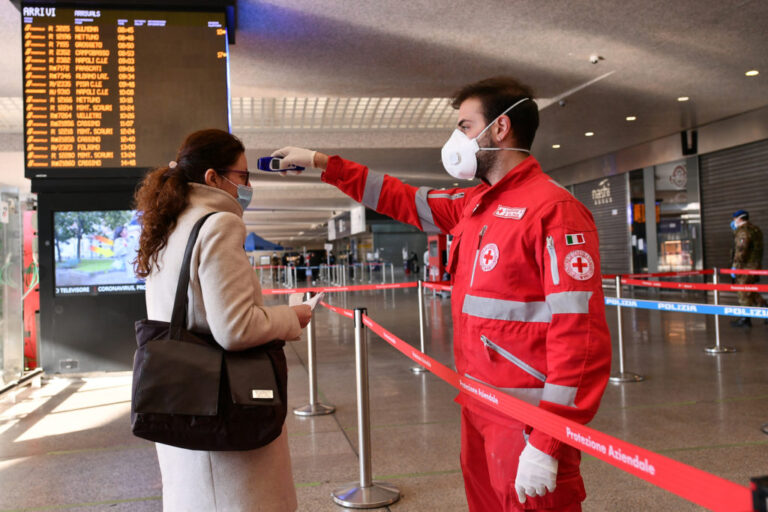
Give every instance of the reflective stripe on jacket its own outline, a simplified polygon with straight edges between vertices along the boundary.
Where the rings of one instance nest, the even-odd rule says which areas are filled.
[[[428,232],[453,234],[448,266],[453,284],[452,305],[455,363],[459,373],[483,382],[579,423],[588,423],[596,412],[610,373],[611,343],[605,316],[600,268],[598,235],[591,213],[568,192],[545,174],[534,157],[528,157],[492,187],[484,183],[471,188],[442,190],[413,187],[389,176],[369,171],[367,167],[333,156],[321,177],[367,207]],[[534,429],[529,439],[534,446],[558,458],[562,443]],[[457,400],[465,406],[476,407],[477,403],[461,394]]]

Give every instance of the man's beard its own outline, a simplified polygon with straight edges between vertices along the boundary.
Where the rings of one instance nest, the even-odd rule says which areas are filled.
[[[481,150],[476,154],[477,166],[475,177],[487,182],[487,176],[498,160],[498,156],[499,151],[493,150]],[[489,133],[486,141],[477,141],[480,148],[494,148],[498,147],[494,143]]]

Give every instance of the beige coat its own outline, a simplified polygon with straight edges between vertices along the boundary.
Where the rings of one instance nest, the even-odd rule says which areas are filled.
[[[202,227],[192,254],[188,295],[188,328],[211,333],[222,346],[229,350],[244,349],[276,339],[290,340],[300,336],[301,330],[296,314],[287,306],[264,307],[259,283],[243,249],[246,233],[242,217],[242,209],[236,199],[224,191],[203,185],[191,184],[190,204],[182,213],[146,284],[147,318],[164,321],[170,320],[176,287],[184,252],[192,226],[199,218],[212,211],[221,212],[209,218]],[[265,447],[251,451],[213,452],[187,450],[156,443],[163,484],[163,510],[170,512],[252,511],[287,512],[296,510],[297,506],[285,429],[280,437]]]

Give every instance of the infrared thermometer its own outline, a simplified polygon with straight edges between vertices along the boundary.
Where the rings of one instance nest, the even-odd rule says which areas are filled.
[[[257,162],[257,168],[262,171],[271,172],[294,171],[302,171],[306,168],[299,166],[292,166],[284,169],[280,169],[281,158],[277,157],[260,157]]]

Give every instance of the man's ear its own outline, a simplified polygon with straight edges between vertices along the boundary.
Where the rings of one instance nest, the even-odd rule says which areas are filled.
[[[515,145],[514,129],[511,126],[511,121],[507,115],[503,115],[495,122],[495,129],[493,134],[496,144],[503,147],[502,143],[505,140],[510,147]]]
[[[214,169],[210,168],[205,171],[204,177],[204,183],[209,186],[216,187],[218,188],[219,178],[218,173]]]

